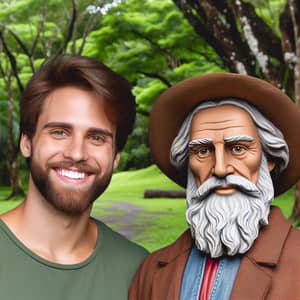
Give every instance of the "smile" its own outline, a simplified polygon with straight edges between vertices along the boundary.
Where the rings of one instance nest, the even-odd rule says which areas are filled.
[[[55,170],[58,176],[65,181],[69,182],[78,183],[82,183],[86,181],[89,177],[91,174],[77,170],[71,169],[57,168]]]
[[[82,179],[86,177],[88,175],[82,172],[75,171],[71,170],[61,169],[59,170],[58,171],[58,172],[61,176],[66,177],[73,179]]]

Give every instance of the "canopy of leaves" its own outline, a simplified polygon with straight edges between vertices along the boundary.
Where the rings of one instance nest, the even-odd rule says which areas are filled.
[[[181,80],[196,74],[220,70],[224,68],[221,61],[210,47],[196,35],[193,29],[170,0],[159,0],[145,1],[129,0],[121,2],[117,7],[112,9],[101,19],[101,28],[92,33],[84,53],[101,60],[108,64],[111,68],[125,76],[133,85],[139,107],[148,111],[156,98],[164,89]]]
[[[101,19],[100,29],[93,31],[90,36],[83,54],[94,57],[104,62],[114,70],[127,78],[133,84],[133,92],[136,96],[138,112],[136,126],[121,156],[120,169],[140,168],[148,165],[152,162],[147,139],[148,116],[154,101],[165,89],[177,82],[194,75],[203,73],[223,70],[224,66],[213,50],[200,38],[171,1],[167,0],[149,0],[143,1],[133,0],[122,1],[115,7],[111,9]]]

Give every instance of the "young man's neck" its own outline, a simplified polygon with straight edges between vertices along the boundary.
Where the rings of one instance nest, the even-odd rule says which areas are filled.
[[[98,235],[97,224],[90,218],[91,206],[80,215],[73,216],[62,213],[57,210],[43,198],[36,189],[29,185],[27,198],[16,208],[2,215],[1,218],[7,225],[10,229],[23,244],[36,254],[50,261],[63,264],[72,264],[81,262],[91,255],[96,245]]]

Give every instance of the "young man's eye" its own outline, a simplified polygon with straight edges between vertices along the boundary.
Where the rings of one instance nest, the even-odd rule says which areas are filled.
[[[93,142],[99,144],[104,142],[105,140],[104,136],[102,135],[91,135],[90,138],[92,141]]]
[[[57,137],[63,137],[67,136],[67,134],[65,130],[61,129],[54,129],[56,130],[52,130],[50,133],[52,136]]]

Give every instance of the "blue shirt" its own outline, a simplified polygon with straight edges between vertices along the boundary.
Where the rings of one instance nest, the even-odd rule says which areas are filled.
[[[180,300],[198,300],[199,298],[200,290],[204,274],[205,266],[207,257],[204,253],[197,249],[195,245],[194,245],[191,250],[184,272],[181,287],[180,296]],[[237,272],[239,268],[241,256],[237,255],[232,257],[228,256],[220,258],[218,266],[211,291],[209,299],[212,300],[229,300]]]

